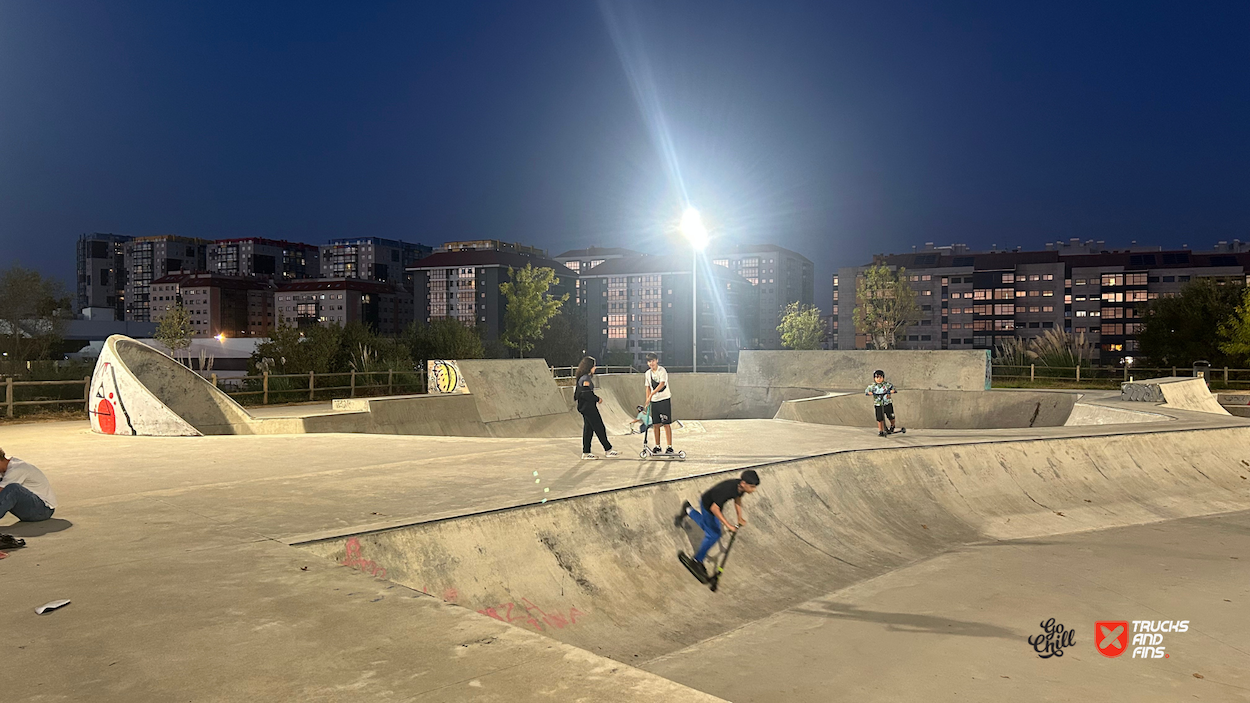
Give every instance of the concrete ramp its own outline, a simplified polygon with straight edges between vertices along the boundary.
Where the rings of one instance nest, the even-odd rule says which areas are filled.
[[[1071,414],[1078,395],[1074,393],[1023,391],[967,391],[913,390],[897,393],[894,405],[899,426],[921,429],[979,429],[1063,426]],[[818,397],[783,402],[776,418],[817,424],[876,427],[873,399],[860,393],[831,393]]]
[[[846,390],[863,389],[872,383],[872,373],[878,369],[885,371],[888,380],[901,389],[921,389],[977,391],[990,389],[991,370],[989,350],[953,350],[931,351],[897,350],[763,351],[741,351],[735,382],[737,386],[776,388],[786,387]]]
[[[1163,377],[1123,383],[1121,393],[1122,400],[1160,403],[1169,408],[1224,415],[1230,414],[1220,404],[1217,398],[1209,390],[1204,379],[1200,378],[1172,377]]]
[[[838,589],[967,543],[1070,533],[1250,508],[1244,463],[1246,429],[1231,428],[923,447],[902,447],[831,454],[758,467],[762,486],[744,501],[749,524],[743,529],[716,595],[695,581],[675,557],[678,550],[692,551],[703,535],[688,519],[679,530],[672,522],[683,500],[697,501],[702,490],[738,472],[665,482],[300,545],[312,553],[451,600],[482,615],[525,627],[532,619],[549,636],[636,666]]]
[[[113,335],[106,340],[92,377],[89,406],[92,428],[96,433],[157,436],[189,436],[246,433],[246,429],[254,420],[241,406],[197,374],[158,350],[120,335]]]

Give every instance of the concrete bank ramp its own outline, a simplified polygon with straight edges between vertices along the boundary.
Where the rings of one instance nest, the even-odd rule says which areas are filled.
[[[104,434],[163,436],[189,436],[246,433],[254,418],[232,399],[194,372],[162,352],[124,336],[114,335],[107,339],[96,364],[89,392],[90,417],[93,431]]]
[[[948,446],[906,447],[846,452],[758,467],[762,481],[759,491],[744,500],[748,524],[738,540],[717,594],[696,582],[676,559],[677,550],[691,552],[703,535],[688,519],[680,529],[672,523],[684,499],[697,502],[702,491],[737,472],[666,482],[300,545],[309,552],[430,593],[478,612],[636,666],[808,600],[958,546],[979,541],[1033,537],[1136,524],[1250,508],[1250,436],[1244,427]]]
[[[900,392],[894,396],[898,425],[910,428],[953,429],[979,429],[1063,426],[1072,413],[1078,394],[1040,391],[976,391],[914,390]],[[861,393],[831,393],[817,397],[783,402],[775,418],[818,424],[869,427],[877,427],[872,398]]]
[[[1163,377],[1123,383],[1121,393],[1122,400],[1159,403],[1163,403],[1164,407],[1223,415],[1230,414],[1220,404],[1216,396],[1210,392],[1204,379],[1188,377]]]
[[[922,389],[978,391],[989,389],[991,377],[990,354],[988,350],[896,350],[884,351],[862,350],[810,351],[744,351],[740,353],[735,385],[742,387],[785,388],[817,388],[835,390],[863,389],[872,383],[874,371],[879,369],[885,372],[889,381],[901,389]]]

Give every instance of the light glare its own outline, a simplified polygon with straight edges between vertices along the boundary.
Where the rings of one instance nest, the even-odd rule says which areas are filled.
[[[683,234],[691,243],[694,248],[701,251],[708,244],[708,235],[700,214],[697,209],[688,206],[682,217],[680,227]]]

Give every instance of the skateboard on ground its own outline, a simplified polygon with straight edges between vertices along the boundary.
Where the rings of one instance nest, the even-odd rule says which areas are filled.
[[[908,430],[904,427],[900,427],[896,429],[891,429],[887,428],[885,431],[887,436],[897,433],[901,433],[905,434]]]

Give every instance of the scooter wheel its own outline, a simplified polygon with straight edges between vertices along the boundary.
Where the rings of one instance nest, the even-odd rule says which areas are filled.
[[[649,452],[646,450],[642,450],[639,455],[641,459],[642,458],[644,459],[649,456]]]
[[[678,456],[681,460],[686,458],[686,454],[683,449],[683,451],[678,451]]]

